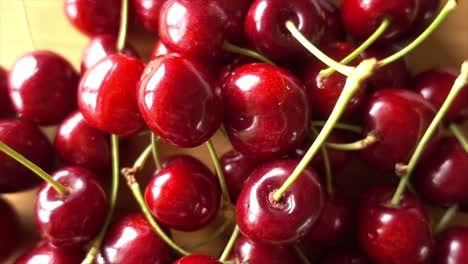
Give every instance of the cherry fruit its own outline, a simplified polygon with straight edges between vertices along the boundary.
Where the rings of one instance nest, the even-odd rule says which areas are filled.
[[[451,227],[444,231],[438,238],[436,242],[434,260],[433,264],[461,264],[465,262],[468,258],[468,228],[464,227]]]
[[[133,0],[133,5],[135,9],[137,16],[144,26],[148,31],[158,33],[159,17],[161,9],[166,0]]]
[[[0,261],[3,261],[12,254],[14,250],[16,250],[19,245],[21,235],[18,216],[15,211],[7,201],[1,198],[0,199],[0,233],[2,234],[2,238],[0,241]]]
[[[345,41],[346,37],[346,33],[343,25],[341,21],[341,16],[340,9],[328,0],[318,0],[319,7],[319,12],[321,16],[323,21],[324,31],[323,37],[321,39],[321,43],[325,43],[338,42]]]
[[[170,53],[171,53],[167,48],[162,42],[163,41],[158,40],[156,43],[154,48],[153,49],[151,56],[151,60],[153,60],[160,56],[167,55]]]
[[[7,71],[0,67],[0,118],[5,118],[10,117],[14,115],[14,112],[13,107],[10,98],[8,94],[8,77]]]
[[[16,260],[13,264],[36,264],[40,263],[57,264],[79,264],[83,260],[84,256],[78,252],[61,249],[53,246],[45,241],[42,241],[28,252],[23,255]]]

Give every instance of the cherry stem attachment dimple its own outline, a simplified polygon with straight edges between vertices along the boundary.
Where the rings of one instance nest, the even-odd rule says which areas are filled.
[[[297,179],[306,168],[320,148],[325,142],[345,110],[346,106],[360,88],[362,82],[367,79],[372,75],[376,68],[377,62],[373,57],[372,59],[367,59],[361,62],[352,73],[351,76],[347,78],[346,83],[341,94],[338,99],[334,108],[330,116],[312,145],[306,153],[292,173],[281,187],[274,193],[273,197],[276,201],[280,201],[284,193]]]
[[[334,126],[334,128],[351,132],[358,134],[362,134],[363,133],[363,129],[360,127],[356,125],[347,124],[341,123],[336,123]],[[313,121],[312,124],[313,127],[322,127],[325,125],[326,121]]]
[[[228,242],[219,259],[219,260],[223,262],[224,261],[227,259],[236,241],[240,234],[240,230],[237,224]]]
[[[268,64],[274,65],[276,64],[264,55],[256,51],[240,47],[226,41],[223,44],[223,49],[226,51],[233,53],[238,54],[255,59]]]
[[[30,161],[25,157],[7,145],[0,141],[0,150],[13,159],[20,163],[25,167],[34,173],[42,179],[51,185],[60,195],[65,196],[68,194],[68,190],[60,183],[57,181],[50,175],[41,168]]]
[[[447,226],[448,226],[455,216],[457,214],[459,207],[458,205],[454,205],[446,210],[446,211],[439,221],[435,228],[434,229],[434,233],[436,234],[440,233],[445,230]]]
[[[325,171],[326,185],[326,189],[329,196],[332,196],[334,191],[333,188],[333,178],[331,168],[330,161],[327,148],[325,146],[321,146],[321,152],[323,160]],[[316,138],[319,133],[312,125],[311,130],[313,133],[313,137]]]
[[[117,42],[117,51],[121,53],[124,49],[126,40],[127,33],[128,15],[128,0],[122,0],[121,3],[122,7],[121,5],[120,25],[119,32]]]
[[[156,168],[158,171],[162,169],[162,167],[161,163],[158,149],[158,145],[157,145],[160,140],[154,133],[151,133],[151,148],[154,161]]]
[[[217,174],[221,189],[224,200],[230,202],[228,203],[233,203],[231,202],[229,193],[223,170],[217,153],[215,148],[211,140],[207,140],[209,141],[206,141],[206,145],[209,151],[212,160],[215,167],[216,174]]]
[[[343,65],[328,56],[319,49],[306,38],[297,28],[292,21],[288,21],[284,24],[288,30],[297,41],[303,46],[312,54],[329,67],[342,74],[348,77],[354,72],[355,68],[350,66]]]
[[[364,149],[370,146],[379,141],[380,137],[379,136],[376,132],[371,131],[365,138],[357,141],[356,142],[340,144],[338,143],[326,143],[327,148],[328,148],[345,151],[355,151]]]
[[[462,130],[457,124],[453,123],[452,122],[449,126],[449,129],[451,132],[459,142],[466,152],[468,153],[468,140],[464,134]]]
[[[232,219],[228,219],[230,220],[225,221],[220,227],[207,238],[192,245],[193,246],[188,247],[188,250],[194,250],[204,246],[210,243],[221,236],[234,222],[234,220]]]
[[[461,70],[461,74],[457,78],[454,83],[446,99],[428,128],[418,144],[410,160],[406,166],[399,166],[404,168],[399,170],[403,172],[403,175],[395,192],[392,198],[391,202],[392,206],[396,206],[399,204],[400,198],[405,189],[408,182],[411,174],[416,166],[419,159],[423,153],[427,144],[431,139],[434,134],[437,130],[447,112],[455,99],[460,92],[468,82],[468,61],[465,61],[462,65]]]

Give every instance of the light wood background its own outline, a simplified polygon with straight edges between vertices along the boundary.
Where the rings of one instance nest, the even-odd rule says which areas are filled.
[[[24,0],[24,9],[22,0],[0,0],[0,65],[8,69],[14,62],[16,58],[26,52],[36,49],[47,49],[52,50],[68,58],[78,70],[82,50],[88,39],[70,26],[64,15],[63,8],[63,0]],[[453,66],[458,67],[463,60],[468,59],[468,0],[460,0],[458,8],[429,39],[409,56],[409,62],[414,73],[425,69],[437,66]],[[21,217],[23,228],[23,248],[28,247],[36,241],[38,237],[32,222],[33,205],[35,189],[24,193],[4,196],[13,202]],[[137,26],[132,26],[130,33],[130,41],[145,58],[147,58],[155,42],[156,36],[145,32]],[[140,147],[136,140],[123,142],[122,155],[124,160],[129,160],[136,155]],[[174,236],[183,245],[188,245],[197,239],[200,233],[190,235],[178,233]],[[207,164],[211,164],[205,146],[186,151],[201,158]],[[214,142],[220,154],[230,148],[221,137],[217,136]],[[127,191],[126,187],[122,182],[123,207],[133,203]],[[219,253],[219,246],[207,246],[200,251],[214,254]],[[459,216],[455,223],[468,225],[468,216]],[[221,222],[217,221],[211,226],[200,232],[206,234],[212,231]],[[165,147],[163,151],[166,155],[175,152],[173,148]],[[437,217],[441,214],[441,210],[431,210],[431,214]],[[47,128],[49,135],[53,136],[53,128]],[[31,36],[28,29],[29,25]]]

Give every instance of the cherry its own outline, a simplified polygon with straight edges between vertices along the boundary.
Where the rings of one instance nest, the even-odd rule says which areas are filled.
[[[13,116],[14,112],[13,107],[8,94],[8,88],[7,73],[1,66],[0,68],[0,118],[4,118]]]
[[[267,163],[253,171],[246,182],[237,202],[236,216],[238,225],[242,233],[248,238],[256,242],[262,242],[272,244],[288,244],[296,242],[306,235],[319,216],[324,204],[324,193],[317,174],[312,170],[306,168],[298,179],[286,192],[280,201],[274,200],[273,195],[278,188],[283,184],[298,164],[296,160],[281,160]]]
[[[338,8],[332,3],[328,0],[318,0],[319,7],[319,12],[322,18],[324,27],[324,33],[320,43],[326,43],[344,41],[346,38],[346,33],[342,24],[341,19],[340,9]]]
[[[91,126],[108,133],[116,134],[120,136],[128,136],[138,131],[143,128],[144,124],[139,112],[136,99],[137,86],[145,65],[138,59],[121,54],[112,54],[101,60],[87,71],[81,80],[78,91],[78,103],[80,111],[86,120]]]
[[[174,264],[223,264],[215,258],[213,257],[202,255],[192,255],[181,258],[173,263]]]
[[[161,8],[167,0],[133,0],[133,5],[138,16],[138,17],[148,31],[158,33],[159,17]]]
[[[248,64],[253,63],[258,61],[250,57],[247,57],[242,55],[238,55],[231,60],[220,69],[218,76],[218,80],[220,83],[224,83],[226,79],[230,76],[232,72],[241,66]]]
[[[372,263],[368,258],[368,257],[358,251],[350,249],[344,248],[336,248],[338,249],[334,249],[327,251],[327,252],[321,259],[320,264],[372,264]]]
[[[384,171],[394,171],[396,163],[407,162],[416,146],[431,122],[435,115],[435,110],[430,104],[419,95],[411,91],[395,88],[387,88],[374,93],[370,99],[364,117],[365,128],[366,132],[374,131],[378,133],[380,137],[379,141],[364,149],[360,152],[362,158],[374,167]]]
[[[300,145],[306,138],[309,130],[310,114],[310,104],[304,87],[298,79],[290,73],[278,67],[265,64],[255,63],[242,66],[235,70],[225,81],[223,87],[223,93],[225,109],[225,127],[233,147],[244,155],[253,157],[257,159],[268,159],[282,156]]]
[[[415,91],[419,93],[437,109],[440,109],[451,89],[459,73],[455,70],[451,69],[431,69],[421,73],[415,78],[414,83]],[[447,112],[445,119],[449,121],[462,121],[468,117],[468,84],[461,91]]]
[[[403,193],[398,207],[391,207],[390,201],[396,188],[385,186],[373,187],[362,198],[358,214],[358,235],[361,247],[373,260],[379,263],[426,263],[431,257],[434,243],[430,224],[425,212],[424,206],[419,200],[409,193]]]
[[[208,224],[216,215],[220,204],[221,192],[217,179],[207,167],[199,161],[189,156],[175,156],[165,165],[166,167],[154,174],[145,191],[145,200],[152,213],[158,221],[171,228],[184,231],[193,231],[201,228]]]
[[[67,188],[69,192],[67,195],[63,196],[56,191],[50,184],[44,183],[38,191],[35,207],[35,219],[39,230],[43,238],[56,247],[68,249],[79,248],[89,242],[100,230],[104,222],[108,209],[108,204],[105,192],[97,181],[97,176],[91,172],[83,168],[77,167],[66,167],[55,172],[52,177]]]
[[[320,41],[323,31],[322,18],[320,14],[320,8],[316,1],[304,0],[292,0],[288,1],[278,0],[255,0],[251,6],[245,21],[245,31],[248,38],[255,46],[258,50],[274,60],[285,62],[300,59],[308,55],[307,50],[303,48],[299,42],[288,32],[285,26],[285,22],[291,20],[298,28],[303,33],[306,38],[315,43]]]
[[[160,56],[167,55],[171,52],[167,49],[167,47],[161,42],[163,41],[158,40],[156,43],[155,47],[153,49],[151,56],[151,60],[153,60]]]
[[[451,227],[444,231],[438,238],[436,242],[434,258],[434,264],[460,264],[465,263],[468,258],[468,228],[464,227]]]
[[[108,136],[102,133],[98,130],[88,125],[88,124],[84,119],[80,112],[75,112],[68,117],[58,128],[54,143],[55,150],[58,156],[65,164],[75,166],[81,166],[94,172],[100,176],[110,170],[111,163],[110,146]]]
[[[176,146],[188,148],[198,146],[210,138],[220,127],[222,118],[222,105],[220,88],[216,84],[213,76],[200,64],[184,56],[176,54],[172,54],[156,58],[148,64],[141,79],[138,97],[138,104],[146,123],[154,133],[158,135],[163,141]]]
[[[19,220],[17,215],[15,211],[7,201],[1,198],[0,199],[0,232],[2,235],[2,239],[0,239],[0,261],[5,261],[5,259],[12,254],[14,250],[16,250],[19,245],[20,240],[21,236],[20,231]]]
[[[414,22],[410,29],[405,36],[402,37],[402,39],[414,39],[428,27],[434,19],[436,15],[441,1],[439,0],[425,0],[423,1],[419,1],[419,10],[416,17]]]
[[[84,34],[92,37],[99,34],[107,33],[116,35],[119,29],[120,24],[121,4],[121,0],[101,0],[97,1],[93,0],[65,0],[64,7],[65,13],[68,19],[73,26]]]
[[[29,251],[17,259],[13,264],[37,264],[41,263],[56,264],[78,264],[82,261],[84,256],[80,253],[73,251],[68,251],[63,249],[57,248],[44,241],[41,242]]]
[[[36,126],[25,120],[12,120],[0,120],[0,141],[12,148],[24,156],[32,162],[46,171],[51,170],[53,165],[54,157],[53,149],[47,138]],[[16,161],[3,153],[0,153],[0,193],[21,191],[36,186],[41,182],[40,178]]]
[[[238,0],[234,1],[230,0],[217,0],[222,8],[224,9],[226,13],[228,18],[226,24],[226,30],[225,34],[226,34],[225,38],[233,43],[242,44],[245,42],[244,31],[244,22],[248,11],[252,3],[252,0]]]
[[[81,73],[83,74],[90,68],[102,59],[106,57],[111,54],[117,53],[117,39],[114,35],[108,34],[101,34],[93,37],[85,48],[81,60]],[[139,56],[135,50],[130,44],[126,44],[122,53],[126,55],[135,57],[139,59]]]
[[[54,125],[60,122],[71,112],[76,109],[76,91],[79,79],[78,75],[70,63],[58,54],[48,51],[35,51],[26,54],[19,58],[12,67],[9,74],[9,93],[14,106],[20,116],[33,122],[40,125]]]
[[[113,224],[107,234],[100,251],[96,259],[96,264],[129,263],[143,263],[164,264],[169,263],[170,252],[168,247],[162,239],[156,234],[144,215],[137,213],[128,215]]]

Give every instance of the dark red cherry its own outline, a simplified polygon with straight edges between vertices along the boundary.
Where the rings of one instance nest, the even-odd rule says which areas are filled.
[[[433,107],[417,93],[403,89],[393,88],[388,88],[375,92],[369,100],[367,109],[364,113],[365,132],[376,131],[380,137],[379,141],[361,151],[361,157],[370,165],[378,169],[385,171],[394,171],[396,163],[408,162],[417,144],[424,134],[435,115],[435,111]]]
[[[202,255],[192,255],[181,258],[173,263],[174,264],[223,264],[215,258],[213,257]]]
[[[349,249],[345,248],[336,248],[338,249],[334,249],[327,251],[327,253],[320,259],[320,264],[372,264],[374,263],[370,261],[367,256],[356,250]]]
[[[120,24],[121,4],[121,0],[65,0],[64,7],[65,13],[68,19],[73,26],[84,34],[91,36],[106,33],[117,35]]]
[[[437,109],[441,107],[449,93],[459,73],[455,70],[451,69],[432,69],[421,73],[415,78],[414,83],[415,91],[419,93]],[[468,116],[468,85],[465,85],[449,109],[445,117],[446,120],[451,121],[464,121]]]
[[[24,156],[29,160],[46,171],[50,171],[53,165],[54,159],[53,149],[47,138],[37,127],[25,120],[12,120],[0,120],[0,141],[12,148]],[[0,193],[4,193],[21,191],[38,185],[41,181],[39,177],[19,163],[2,152],[0,152]]]
[[[19,115],[24,118],[39,125],[54,125],[60,122],[71,112],[76,109],[76,95],[79,79],[78,75],[70,63],[58,54],[48,51],[35,51],[24,55],[18,59],[12,67],[9,74],[9,93],[14,106]]]
[[[440,5],[441,1],[439,0],[423,0],[419,2],[419,10],[414,22],[410,29],[405,36],[402,37],[403,43],[405,43],[406,38],[406,42],[411,41],[421,34],[433,21],[436,15]]]
[[[137,16],[144,26],[148,31],[158,33],[159,17],[161,8],[167,0],[133,0],[133,5],[135,9]]]
[[[166,244],[155,232],[143,214],[139,213],[135,213],[127,216],[114,223],[109,230],[103,243],[100,251],[96,259],[96,264],[138,263],[167,264],[170,258],[170,252],[169,248]]]
[[[279,0],[255,0],[251,6],[245,21],[245,31],[247,36],[259,51],[272,59],[282,62],[288,62],[292,60],[301,59],[308,55],[308,51],[294,38],[284,25],[290,19],[298,28],[303,33],[306,38],[315,43],[319,42],[324,30],[319,4],[315,1],[305,0],[291,0],[287,1]]]
[[[310,104],[304,86],[294,75],[278,67],[265,64],[256,63],[242,66],[234,71],[224,82],[223,89],[225,116],[224,124],[233,147],[242,154],[259,159],[268,159],[282,156],[299,146],[305,139],[308,134],[311,117]]]
[[[109,137],[98,130],[88,125],[88,124],[84,119],[80,112],[75,112],[68,117],[58,128],[54,143],[55,150],[59,158],[67,165],[78,166],[88,169],[94,172],[99,176],[106,177],[106,173],[110,169],[111,163],[111,159]]]
[[[244,22],[248,11],[253,1],[254,0],[238,0],[234,1],[230,0],[217,0],[217,1],[226,13],[227,17],[225,37],[229,41],[238,44],[242,44],[245,42],[244,29]]]
[[[341,5],[341,10],[342,20],[346,30],[350,34],[355,38],[362,40],[368,38],[371,34],[375,32],[385,18],[388,18],[390,22],[390,26],[388,28],[379,39],[382,42],[393,40],[401,36],[410,30],[418,15],[420,3],[423,1],[413,0],[397,0],[393,1],[381,0],[344,0]]]
[[[434,264],[461,264],[465,263],[468,258],[468,227],[450,227],[438,236],[435,247],[434,258]]]
[[[236,216],[237,222],[241,232],[248,238],[254,241],[272,244],[288,244],[293,243],[304,237],[316,221],[320,214],[324,204],[324,195],[320,181],[317,175],[313,170],[307,169],[304,171],[294,184],[289,187],[280,201],[275,201],[272,196],[281,186],[290,175],[299,162],[293,160],[282,160],[268,163],[267,163],[253,171],[246,182],[237,202]]]
[[[90,68],[102,59],[106,57],[111,54],[117,53],[117,39],[114,35],[108,34],[95,35],[97,36],[92,37],[90,41],[84,50],[81,59],[81,73],[83,74]],[[139,58],[139,56],[135,50],[131,45],[127,43],[122,53],[126,55],[135,57]]]
[[[35,207],[35,216],[36,224],[43,238],[56,247],[69,249],[81,247],[92,240],[102,227],[108,210],[108,204],[105,192],[97,181],[97,176],[91,172],[81,167],[67,167],[57,171],[52,175],[54,179],[66,187],[69,193],[64,196],[60,194],[48,183],[44,183],[38,191]]]
[[[140,115],[137,103],[136,96],[139,80],[143,72],[144,66],[143,62],[138,59],[121,54],[112,54],[101,60],[87,71],[80,82],[78,93],[78,103],[80,111],[86,120],[91,126],[108,133],[116,134],[120,136],[127,136],[133,134],[143,128],[144,123]]]
[[[8,257],[16,250],[19,245],[21,236],[19,221],[18,217],[15,211],[9,203],[5,199],[0,198],[0,233],[2,234],[2,238],[0,240],[0,261],[4,261]]]
[[[193,231],[201,228],[207,225],[216,215],[220,202],[220,188],[216,177],[206,166],[196,159],[189,156],[178,156],[171,159],[170,163],[163,169],[155,173],[147,187],[145,193],[145,200],[156,219],[168,227],[184,231]]]
[[[4,70],[1,66],[0,69],[0,118],[4,118],[11,117],[14,115],[14,111],[8,92],[8,79],[6,70]]]
[[[42,241],[28,252],[24,254],[15,261],[14,264],[37,264],[41,263],[54,264],[79,264],[84,259],[84,255],[78,252],[74,251],[70,251],[54,247],[45,241]]]
[[[333,3],[328,0],[318,0],[319,7],[319,12],[322,18],[323,22],[324,29],[324,33],[321,39],[321,43],[327,43],[334,42],[345,41],[346,37],[346,33],[343,25],[341,21],[341,16],[340,9],[333,4]]]
[[[141,79],[138,97],[138,104],[146,125],[164,141],[175,146],[188,148],[198,146],[210,138],[220,127],[222,119],[222,108],[221,91],[211,74],[200,64],[184,56],[176,54],[171,54],[154,59],[148,64]]]
[[[161,56],[169,54],[170,52],[167,48],[162,42],[163,41],[158,40],[156,43],[155,47],[153,49],[151,56],[151,60],[153,60],[158,57]]]
[[[379,263],[427,263],[431,258],[434,241],[432,234],[430,222],[425,212],[424,205],[415,197],[412,194],[404,193],[401,198],[399,205],[396,207],[391,206],[390,201],[396,188],[384,186],[371,188],[362,198],[358,214],[358,235],[361,247],[373,260]]]

